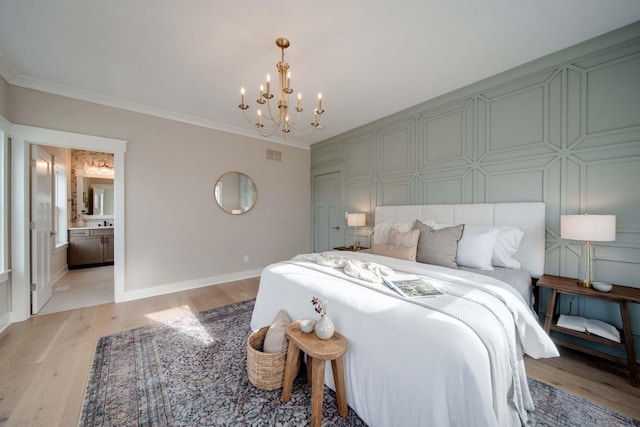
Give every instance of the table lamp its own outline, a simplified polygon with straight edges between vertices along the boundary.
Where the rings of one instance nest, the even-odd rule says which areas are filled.
[[[359,247],[357,240],[357,227],[366,225],[366,217],[364,213],[348,213],[347,216],[347,225],[353,227],[354,227],[354,243],[353,248],[356,249]]]
[[[595,273],[595,250],[590,242],[595,241],[614,241],[616,237],[616,219],[615,215],[593,215],[586,214],[582,215],[561,215],[561,238],[565,239],[585,241],[581,252],[579,269],[578,284],[585,287],[591,287]]]

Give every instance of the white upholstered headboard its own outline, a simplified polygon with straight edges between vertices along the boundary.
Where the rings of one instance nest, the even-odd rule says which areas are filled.
[[[539,278],[544,273],[545,255],[545,203],[533,202],[535,203],[498,203],[476,204],[409,205],[395,206],[377,206],[375,212],[375,223],[389,222],[393,223],[409,221],[419,219],[423,221],[430,220],[443,224],[462,224],[482,226],[503,225],[509,225],[518,227],[525,233],[519,249],[514,258],[521,262],[522,268],[529,271],[533,277]]]

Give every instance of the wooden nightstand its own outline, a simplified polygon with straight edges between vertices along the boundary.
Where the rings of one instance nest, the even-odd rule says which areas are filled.
[[[586,340],[626,350],[626,359],[588,348],[579,345],[559,338],[553,338],[554,343],[618,363],[627,367],[630,374],[631,384],[636,387],[640,387],[640,382],[633,341],[627,302],[640,303],[640,289],[625,286],[613,285],[612,290],[608,292],[601,292],[592,288],[579,287],[575,279],[549,275],[543,275],[537,282],[537,286],[549,288],[550,292],[544,326],[545,331],[549,334],[554,331],[573,336]],[[617,303],[620,308],[623,329],[620,343],[593,335],[564,328],[557,326],[556,308],[559,299],[557,294],[566,294],[579,296]]]
[[[370,249],[367,247],[358,246],[358,247],[349,246],[345,247],[346,246],[340,246],[342,247],[337,247],[333,248],[334,250],[345,251],[352,251],[354,252],[366,250]]]

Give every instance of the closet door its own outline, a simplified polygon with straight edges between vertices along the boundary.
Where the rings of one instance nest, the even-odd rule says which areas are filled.
[[[344,221],[344,215],[340,208],[340,171],[326,174],[313,177],[313,198],[314,204],[313,208],[314,218],[314,252],[320,252],[330,250],[336,247],[344,245],[344,233],[343,229]]]

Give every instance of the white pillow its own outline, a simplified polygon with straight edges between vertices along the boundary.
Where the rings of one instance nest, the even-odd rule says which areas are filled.
[[[465,225],[464,232],[472,231],[487,231],[498,230],[499,232],[493,251],[491,262],[492,266],[516,269],[522,268],[520,262],[512,257],[518,250],[524,236],[524,232],[515,226],[475,226]],[[428,220],[423,222],[436,230],[451,226],[450,225],[440,224],[432,220]]]
[[[403,233],[410,231],[414,228],[415,220],[410,221],[398,223],[383,222],[375,225],[374,228],[374,242],[380,244],[389,244],[388,241],[389,233],[392,228],[394,228]]]
[[[432,220],[424,220],[426,221],[421,221],[423,224],[428,226],[435,230],[439,230],[445,228],[450,227],[453,225],[441,224],[436,222]]]
[[[522,268],[520,262],[512,257],[518,250],[524,236],[524,232],[518,228],[513,226],[497,226],[499,233],[494,250],[492,260],[492,264],[495,266],[516,269]]]
[[[520,262],[512,257],[518,250],[525,233],[515,226],[468,226],[470,228],[483,231],[498,230],[499,232],[493,252],[492,259],[492,266],[516,269],[522,268]]]
[[[492,257],[498,236],[499,232],[497,229],[488,231],[465,227],[462,236],[458,243],[457,256],[457,265],[484,270],[493,271],[492,261]]]

